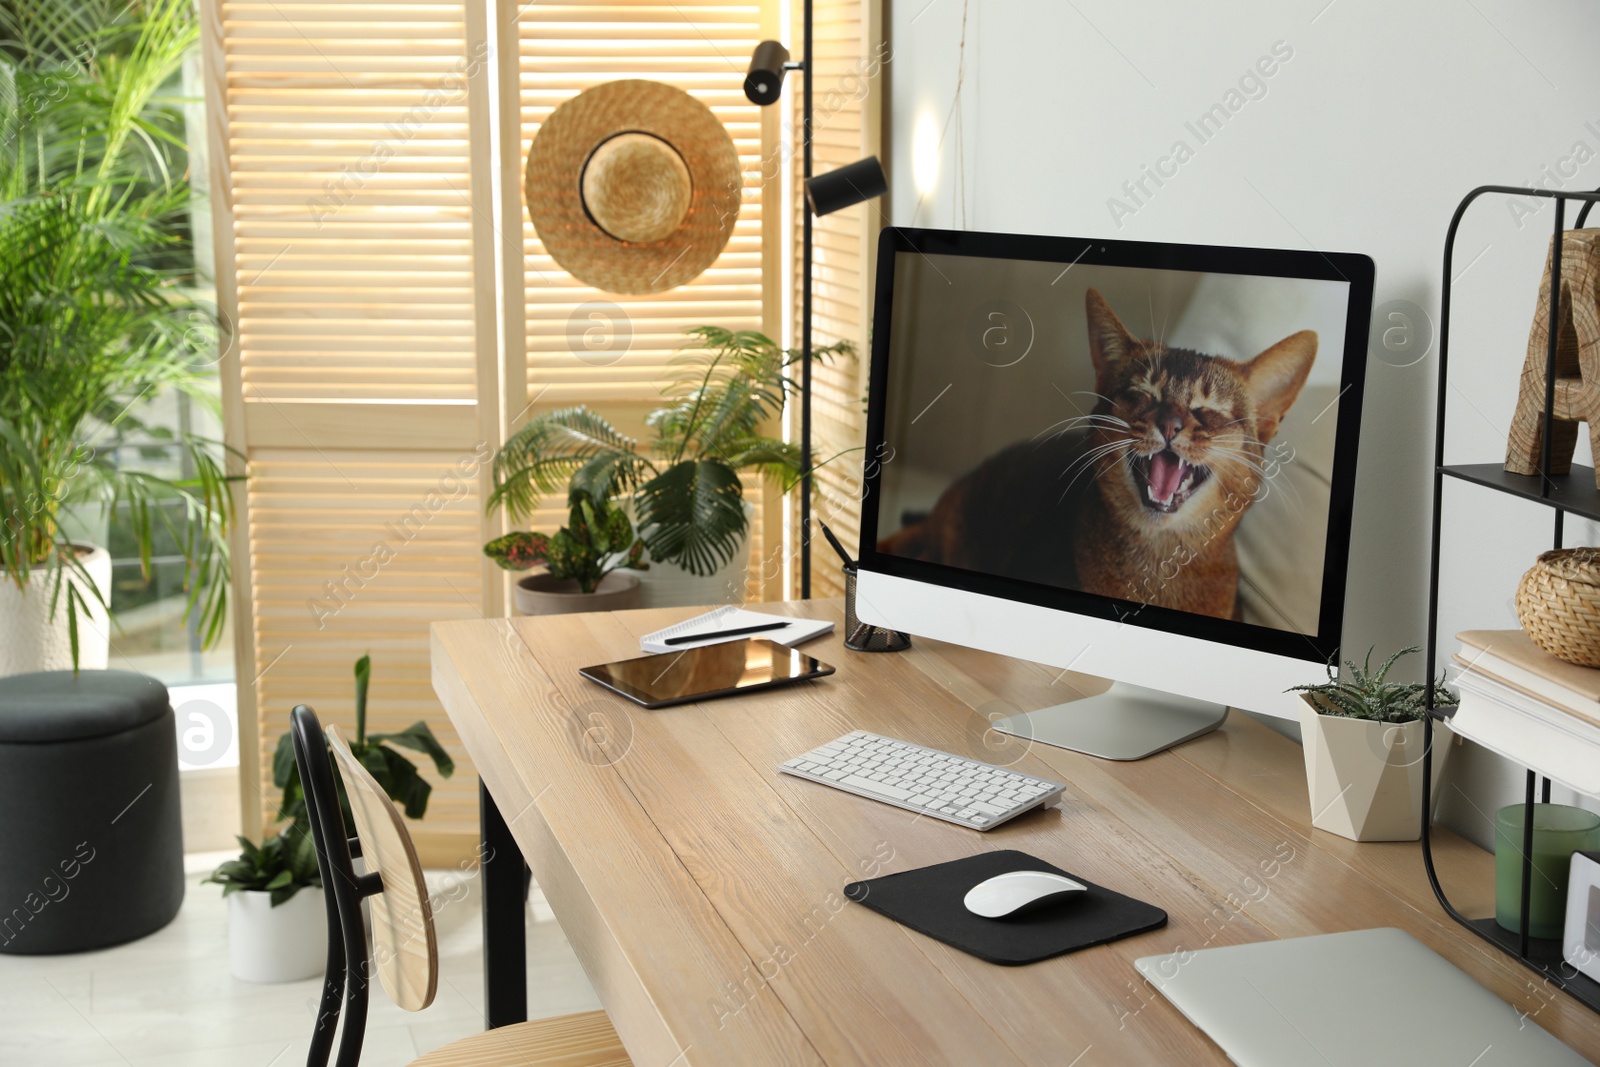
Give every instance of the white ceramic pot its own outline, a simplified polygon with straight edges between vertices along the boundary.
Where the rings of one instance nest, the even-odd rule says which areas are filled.
[[[66,590],[62,589],[52,618],[51,599],[57,578],[53,567],[40,567],[30,571],[27,584],[19,589],[8,573],[0,569],[0,677],[37,671],[73,669]],[[66,578],[78,587],[89,610],[79,613],[78,630],[80,651],[78,666],[82,669],[104,669],[108,666],[109,620],[101,601],[110,601],[112,561],[105,548],[79,544],[80,558],[102,595],[99,600],[74,570]]]
[[[627,571],[638,576],[641,582],[640,608],[716,605],[745,602],[750,555],[751,527],[748,523],[754,509],[746,502],[745,507],[747,522],[745,533],[732,557],[723,567],[709,575],[694,575],[679,564],[650,561],[649,570]]]
[[[1420,721],[1396,724],[1321,714],[1309,695],[1303,695],[1300,717],[1313,826],[1356,841],[1414,841],[1420,839],[1422,812],[1422,761],[1424,757],[1424,724]],[[1449,726],[1435,721],[1433,731],[1431,812],[1438,797],[1444,768],[1455,738]]]
[[[618,570],[605,575],[593,593],[583,593],[577,579],[557,579],[545,572],[532,574],[519,580],[513,588],[515,608],[520,615],[544,615],[623,610],[639,606],[640,581],[636,572]]]
[[[245,890],[228,895],[229,951],[230,972],[236,979],[255,983],[275,983],[302,980],[323,973],[327,951],[327,933],[324,890],[316,888],[301,888],[288,900],[274,909],[267,891]]]

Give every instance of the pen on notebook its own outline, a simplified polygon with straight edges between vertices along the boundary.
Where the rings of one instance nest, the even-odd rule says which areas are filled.
[[[671,646],[680,645],[712,638],[730,637],[765,632],[787,628],[791,623],[779,622],[721,630],[716,630],[667,638],[661,643]]]
[[[846,567],[853,566],[853,561],[840,542],[827,525],[819,520],[818,524],[827,541],[840,557]]]

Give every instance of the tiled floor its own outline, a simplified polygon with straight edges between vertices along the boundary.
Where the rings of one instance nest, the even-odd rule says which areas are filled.
[[[187,896],[179,916],[170,926],[144,939],[108,950],[56,957],[0,956],[0,1065],[10,1067],[69,1067],[112,1065],[127,1067],[297,1067],[304,1062],[321,978],[277,985],[254,985],[233,979],[227,971],[226,910],[218,887],[198,882],[223,856],[190,856]],[[476,877],[442,871],[427,875],[434,895],[442,968],[438,997],[430,1008],[412,1015],[393,1006],[379,987],[373,988],[363,1067],[397,1067],[438,1046],[482,1029],[482,945]],[[594,1009],[601,1005],[536,886],[530,901],[528,936],[530,1018]]]

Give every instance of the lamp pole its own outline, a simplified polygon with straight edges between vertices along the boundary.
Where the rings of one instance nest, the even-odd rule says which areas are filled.
[[[802,599],[809,598],[811,590],[811,542],[812,465],[812,348],[813,212],[802,196],[803,231],[802,236],[801,351],[802,355],[801,384],[800,440],[804,465],[801,486],[799,519],[800,533],[800,590]],[[802,126],[803,140],[803,181],[808,182],[813,176],[813,83],[814,69],[812,0],[803,2]]]
[[[802,598],[810,598],[811,574],[813,328],[814,216],[825,215],[888,193],[887,182],[878,159],[872,155],[814,180],[813,45],[813,0],[803,0],[803,61],[793,63],[789,52],[779,41],[761,41],[754,50],[744,85],[745,96],[757,106],[768,106],[778,101],[785,72],[798,69],[802,74],[802,225],[800,317],[800,422],[799,435],[803,465],[800,481],[800,590]]]

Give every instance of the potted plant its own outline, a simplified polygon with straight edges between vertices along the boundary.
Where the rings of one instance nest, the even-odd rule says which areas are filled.
[[[351,753],[370,772],[391,799],[400,806],[408,818],[419,819],[425,816],[432,788],[398,747],[427,754],[441,777],[450,778],[455,768],[453,759],[434,736],[426,722],[420,721],[397,733],[367,733],[367,701],[371,678],[371,656],[364,655],[355,662],[355,735],[348,739]],[[278,817],[289,824],[289,832],[309,839],[310,827],[305,797],[294,756],[291,735],[280,735],[273,757],[273,782],[282,792]],[[355,829],[343,783],[336,779],[339,799],[347,832],[354,837]]]
[[[569,492],[569,523],[553,535],[516,531],[489,542],[483,551],[504,569],[522,571],[544,563],[546,571],[519,579],[514,589],[515,605],[521,614],[560,614],[584,611],[620,610],[637,605],[640,580],[636,574],[617,572],[620,567],[649,568],[642,558],[644,547],[623,510],[606,499],[596,499],[587,490],[574,486]]]
[[[327,950],[326,910],[314,843],[309,834],[297,827],[266,839],[259,847],[243,836],[237,837],[242,849],[239,858],[222,863],[204,882],[221,884],[228,907],[230,973],[244,981],[263,983],[294,981],[312,977],[322,970]]]
[[[593,498],[627,500],[652,569],[644,576],[645,604],[726,602],[742,593],[748,557],[749,516],[739,472],[754,470],[778,480],[784,492],[796,485],[811,459],[795,445],[764,433],[795,387],[787,372],[801,357],[759,333],[704,326],[687,331],[692,341],[674,361],[675,374],[662,390],[664,403],[644,419],[654,438],[646,446],[622,433],[604,417],[583,406],[537,414],[496,453],[489,509],[504,506],[514,522],[526,521],[544,497],[569,485],[587,491]],[[854,353],[847,341],[812,350],[818,360]]]
[[[125,523],[146,573],[156,552],[182,555],[189,603],[208,642],[219,638],[226,616],[229,491],[217,441],[145,426],[140,406],[173,389],[216,409],[205,368],[216,360],[216,322],[186,289],[194,274],[185,216],[190,197],[180,101],[166,90],[199,35],[193,5],[181,0],[120,7],[45,3],[25,19],[4,16],[0,51],[0,283],[0,674],[107,664],[110,560],[104,549],[76,543],[63,526],[73,509],[97,510]],[[151,452],[177,453],[179,474],[163,473],[148,463]],[[119,460],[121,445],[142,458],[132,464]]]
[[[1400,658],[1421,651],[1415,646],[1391,654],[1375,671],[1371,667],[1372,649],[1360,667],[1347,661],[1348,678],[1340,680],[1330,664],[1328,682],[1294,687],[1303,697],[1300,720],[1314,826],[1357,841],[1412,841],[1420,838],[1423,809],[1421,782],[1427,690],[1427,684],[1390,682],[1386,677]],[[1431,815],[1454,734],[1448,726],[1436,720],[1433,727],[1432,762],[1432,795],[1427,800]],[[1439,678],[1434,690],[1436,708],[1451,708],[1459,702]]]

